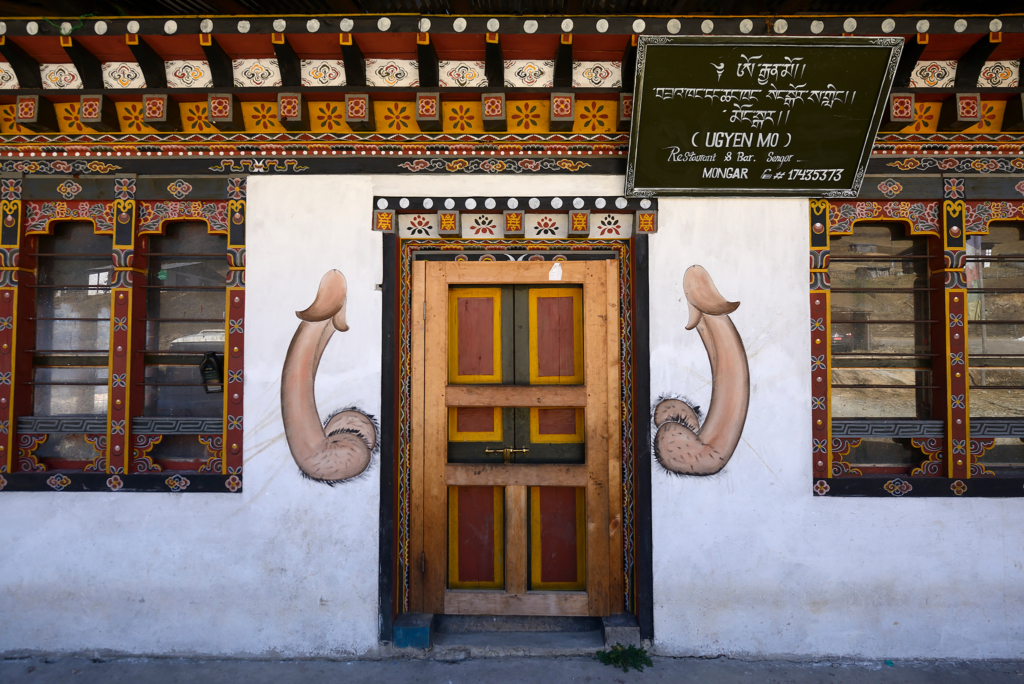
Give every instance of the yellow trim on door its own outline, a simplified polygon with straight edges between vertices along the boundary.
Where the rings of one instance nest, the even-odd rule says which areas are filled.
[[[499,486],[493,487],[494,499],[494,582],[469,581],[463,582],[459,580],[458,571],[458,486],[448,486],[448,584],[450,589],[504,589],[504,488]]]
[[[539,408],[530,407],[530,439],[531,443],[559,444],[570,443],[583,443],[585,439],[584,416],[584,410],[579,408],[575,408],[575,433],[571,435],[569,434],[540,434],[539,428]]]
[[[502,380],[502,355],[501,338],[502,296],[500,288],[450,288],[448,292],[449,335],[448,346],[448,376],[450,384],[500,384]],[[493,373],[488,375],[458,375],[458,298],[491,298],[493,302]]]
[[[503,441],[503,416],[502,407],[497,407],[493,408],[494,414],[494,429],[490,432],[480,432],[458,431],[457,418],[457,413],[458,407],[449,407],[448,418],[448,438],[450,442],[499,442]]]
[[[582,288],[531,288],[529,292],[529,362],[530,384],[584,384],[584,364]],[[539,376],[537,312],[537,302],[539,298],[571,297],[573,301],[573,321],[574,367],[572,376]]]
[[[540,487],[530,487],[530,531],[531,557],[530,590],[584,590],[586,586],[586,521],[585,488],[575,488],[576,502],[577,578],[577,582],[544,582],[542,576],[540,496]]]

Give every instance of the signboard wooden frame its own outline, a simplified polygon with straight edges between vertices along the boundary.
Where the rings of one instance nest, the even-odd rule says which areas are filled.
[[[904,43],[903,37],[776,37],[640,36],[638,46],[633,114],[625,187],[626,196],[784,196],[841,198],[858,196]],[[846,73],[823,73],[827,58],[841,64]],[[778,144],[761,143],[771,133],[777,133]],[[799,56],[779,56],[780,49]],[[678,49],[678,55],[665,51],[663,47]],[[750,139],[754,146],[742,147]],[[706,130],[711,124],[720,130]]]

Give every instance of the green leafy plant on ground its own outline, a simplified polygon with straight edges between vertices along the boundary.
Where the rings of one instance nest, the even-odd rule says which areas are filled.
[[[634,646],[624,646],[620,642],[609,649],[596,652],[595,658],[605,665],[610,665],[628,672],[630,667],[642,672],[645,667],[653,667],[653,663],[645,649]]]

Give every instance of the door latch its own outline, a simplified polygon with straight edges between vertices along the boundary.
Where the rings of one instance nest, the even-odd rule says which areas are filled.
[[[505,447],[501,449],[485,449],[483,453],[502,453],[503,457],[503,462],[507,464],[514,461],[514,454],[519,453],[526,454],[529,452],[529,448],[516,449],[509,447]]]

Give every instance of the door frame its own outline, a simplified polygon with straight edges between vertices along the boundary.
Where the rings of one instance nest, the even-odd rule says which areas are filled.
[[[483,259],[506,258],[499,250],[507,250],[519,259],[585,258],[589,251],[610,251],[619,261],[620,280],[623,380],[623,542],[625,611],[637,615],[643,640],[654,638],[653,607],[651,504],[650,387],[649,336],[648,235],[638,234],[627,240],[553,240],[527,245],[520,240],[469,240],[456,238],[401,240],[394,234],[382,234],[383,270],[382,336],[379,567],[379,639],[391,642],[394,621],[401,613],[422,611],[422,606],[411,605],[409,589],[422,559],[412,557],[408,543],[409,497],[408,428],[407,411],[409,380],[406,367],[410,346],[412,316],[409,307],[411,264],[416,255],[429,254],[442,259]]]

